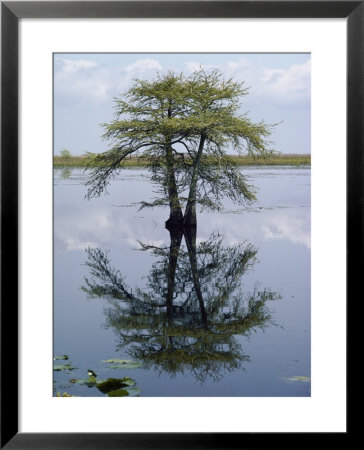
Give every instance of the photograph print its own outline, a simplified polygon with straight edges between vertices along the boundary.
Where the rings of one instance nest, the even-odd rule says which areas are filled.
[[[54,258],[53,327],[53,397],[311,397],[311,279],[311,129],[311,58],[309,53],[53,53],[53,236]]]

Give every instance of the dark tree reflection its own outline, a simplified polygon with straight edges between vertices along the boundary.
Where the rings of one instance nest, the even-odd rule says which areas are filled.
[[[196,228],[187,231],[175,230],[170,231],[170,246],[158,247],[140,243],[141,250],[152,253],[156,259],[148,276],[145,287],[132,290],[125,282],[120,272],[112,267],[107,252],[97,249],[87,249],[87,265],[90,271],[90,278],[85,278],[84,290],[92,297],[107,297],[112,305],[105,310],[107,319],[106,326],[114,328],[119,340],[118,349],[126,350],[129,355],[144,362],[147,366],[173,374],[189,371],[202,383],[209,377],[215,380],[221,379],[225,370],[230,371],[242,367],[243,362],[249,360],[236,336],[249,334],[255,329],[265,327],[273,323],[265,302],[279,298],[278,294],[265,289],[256,289],[249,293],[244,293],[241,286],[244,274],[255,264],[257,250],[248,242],[224,247],[222,236],[214,232],[207,241],[196,244]],[[186,245],[181,245],[183,236]]]

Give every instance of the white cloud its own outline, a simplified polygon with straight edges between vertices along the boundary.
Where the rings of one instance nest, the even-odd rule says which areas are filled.
[[[262,86],[265,93],[267,93],[277,98],[280,98],[284,101],[297,101],[311,97],[310,96],[310,85],[311,65],[311,61],[307,60],[304,64],[298,65],[293,65],[287,69],[269,69],[265,68],[261,77]]]
[[[66,73],[71,73],[75,72],[79,70],[86,70],[97,65],[95,62],[83,59],[77,60],[76,60],[61,59],[57,61],[61,61],[63,63],[62,68],[61,70]]]
[[[253,69],[252,68],[253,65],[251,60],[247,57],[242,57],[238,59],[240,60],[235,61],[231,61],[226,64],[226,69],[230,74],[237,73],[241,71]]]
[[[140,73],[151,70],[162,71],[163,69],[159,62],[153,59],[149,58],[144,58],[146,59],[139,60],[133,63],[126,66],[124,70],[129,74],[132,73]]]
[[[250,88],[249,102],[253,104],[256,101],[260,102],[263,98],[267,105],[270,103],[277,105],[282,103],[299,104],[310,99],[310,85],[311,63],[310,59],[302,64],[295,64],[286,69],[280,68],[269,69],[261,65],[255,64],[247,55],[238,59],[215,65],[207,65],[201,64],[197,61],[189,61],[184,64],[190,72],[201,68],[209,70],[215,68],[219,68],[226,78],[232,78],[240,82],[244,82],[246,87]]]
[[[82,101],[88,100],[103,101],[107,98],[110,87],[110,80],[107,71],[96,64],[95,62],[83,59],[75,60],[57,59],[55,66],[55,75],[54,79],[55,91],[55,97],[56,101],[67,102],[67,104],[76,104]]]
[[[198,62],[190,61],[191,62],[186,62],[185,65],[188,71],[190,72],[194,72],[199,70],[202,69],[207,71],[212,70],[218,68],[218,65],[208,64],[202,64]]]
[[[83,250],[87,248],[96,248],[97,244],[94,242],[82,242],[77,239],[68,238],[64,241],[65,249],[66,251]]]
[[[73,60],[60,58],[56,59],[54,80],[55,86],[56,101],[69,104],[77,104],[81,102],[86,105],[91,102],[113,102],[113,97],[120,94],[129,84],[131,80],[137,76],[143,76],[143,78],[148,78],[155,75],[156,71],[162,71],[163,68],[158,61],[151,58],[140,59],[129,65],[123,65],[101,66],[94,62],[85,59]]]
[[[222,67],[224,73],[239,80],[245,80],[247,85],[250,89],[249,101],[253,103],[256,100],[260,102],[262,98],[267,105],[270,103],[277,105],[284,103],[294,104],[298,105],[310,100],[310,87],[311,65],[310,58],[302,64],[298,64],[292,65],[288,68],[275,68],[269,69],[265,67],[254,64],[247,58],[242,58],[238,61],[232,61],[226,64],[225,71]]]
[[[136,77],[141,77],[148,79],[165,69],[157,59],[148,57],[139,59],[127,65],[119,65],[101,66],[94,61],[83,58],[76,60],[64,58],[57,58],[55,66],[55,90],[57,99],[75,103],[81,99],[85,101],[112,101],[113,96],[118,95],[129,86],[130,82]],[[276,106],[281,104],[300,105],[310,100],[310,84],[311,62],[309,58],[304,64],[294,64],[287,68],[269,68],[257,63],[247,55],[232,59],[221,64],[202,64],[197,59],[184,62],[186,72],[192,72],[202,67],[207,70],[217,68],[221,70],[225,77],[231,77],[239,81],[245,81],[245,85],[250,88],[250,94],[246,99],[252,105],[263,102],[269,107],[269,103]]]

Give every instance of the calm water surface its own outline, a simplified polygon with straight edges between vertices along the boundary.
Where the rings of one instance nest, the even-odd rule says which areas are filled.
[[[85,200],[84,172],[80,169],[54,169],[54,355],[69,355],[69,361],[55,361],[56,364],[70,363],[75,369],[54,372],[54,391],[81,396],[106,396],[94,386],[72,383],[69,379],[87,379],[89,369],[93,370],[99,379],[131,377],[140,391],[140,396],[310,396],[310,169],[286,167],[251,167],[243,170],[248,182],[258,188],[258,202],[248,207],[235,206],[226,200],[223,211],[211,213],[199,212],[196,235],[171,234],[163,227],[169,211],[163,207],[138,211],[137,202],[154,197],[145,169],[123,170],[112,182],[108,190],[110,194],[90,201]],[[112,368],[109,359],[132,360],[136,365]]]

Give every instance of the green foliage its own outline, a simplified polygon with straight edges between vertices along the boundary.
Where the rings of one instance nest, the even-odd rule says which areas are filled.
[[[61,150],[60,153],[61,157],[65,159],[66,160],[70,159],[72,156],[71,152],[69,150],[65,149]]]
[[[240,114],[241,100],[248,92],[243,83],[224,79],[222,73],[217,70],[209,72],[199,69],[191,75],[169,73],[150,81],[136,80],[133,86],[120,98],[115,98],[115,119],[110,123],[103,124],[105,130],[104,138],[111,142],[111,149],[101,154],[89,154],[87,162],[89,173],[87,198],[98,196],[106,190],[111,178],[128,156],[138,154],[143,157],[143,162],[149,168],[152,182],[156,186],[155,191],[158,196],[151,204],[143,203],[142,206],[170,205],[171,212],[179,212],[182,205],[186,204],[186,212],[198,203],[209,209],[220,208],[222,196],[227,195],[234,201],[241,202],[255,200],[254,191],[244,180],[232,158],[228,157],[227,151],[232,148],[239,153],[246,153],[251,156],[265,158],[273,153],[267,138],[271,132],[272,126],[263,122],[253,123],[246,114]]]

